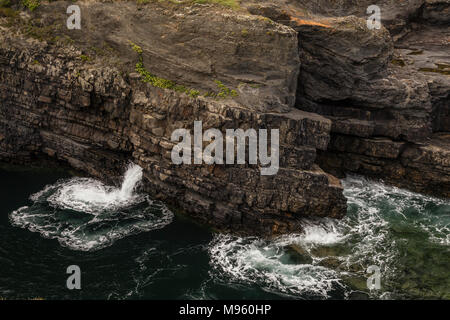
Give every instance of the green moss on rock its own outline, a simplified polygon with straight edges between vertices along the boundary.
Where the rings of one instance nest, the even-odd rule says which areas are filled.
[[[40,0],[22,0],[22,4],[31,11],[33,11],[40,6]]]

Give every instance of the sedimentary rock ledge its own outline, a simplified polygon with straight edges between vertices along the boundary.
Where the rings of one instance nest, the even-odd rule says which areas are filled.
[[[72,3],[61,1],[43,3],[32,11],[14,1],[0,11],[0,160],[27,163],[45,157],[53,158],[106,180],[119,175],[127,161],[133,161],[144,168],[146,191],[182,209],[200,221],[226,231],[270,235],[299,230],[301,218],[324,216],[339,218],[346,213],[346,202],[337,176],[350,172],[361,173],[421,192],[450,197],[450,182],[449,31],[449,1],[412,1],[405,6],[394,6],[395,1],[382,1],[381,8],[387,12],[381,29],[368,30],[365,17],[367,5],[350,12],[333,7],[332,1],[299,1],[295,2],[249,1],[229,8],[218,4],[155,2],[79,2],[83,19],[81,31],[66,29],[66,7]],[[171,133],[179,128],[193,129],[194,121],[202,121],[204,129],[280,129],[280,169],[275,176],[262,176],[258,165],[175,165],[171,159]]]
[[[81,51],[71,44],[48,43],[20,35],[13,36],[9,28],[1,37],[1,141],[1,156],[3,160],[28,162],[38,159],[42,154],[67,162],[74,167],[104,179],[120,175],[127,161],[133,161],[145,169],[146,190],[156,197],[183,209],[197,219],[221,230],[255,234],[276,234],[299,229],[299,218],[309,216],[342,217],[346,209],[346,202],[339,183],[314,163],[317,149],[325,150],[328,144],[331,122],[321,116],[288,107],[288,101],[267,107],[262,103],[246,106],[238,100],[197,97],[167,89],[154,87],[142,81],[142,76],[133,71],[127,74],[95,57],[86,62]],[[280,130],[280,168],[276,176],[262,176],[257,165],[175,165],[171,159],[172,142],[170,133],[181,128],[192,130],[194,121],[203,121],[203,129],[217,128],[223,131],[228,128],[276,128]],[[266,85],[269,91],[261,90],[252,99],[263,97],[281,97],[270,79]],[[286,32],[284,26],[274,26],[273,31],[281,30],[294,50],[297,45],[297,39],[293,30]],[[286,68],[297,75],[298,59],[296,55],[294,64],[288,59]],[[231,87],[240,90],[217,73],[210,79],[219,79]],[[136,62],[138,58],[128,44],[123,45]],[[265,60],[259,59],[254,69],[264,69]],[[273,46],[277,53],[283,43],[275,42]],[[240,98],[246,94],[241,84]],[[138,41],[146,53],[145,45]],[[286,80],[291,76],[283,73]],[[111,61],[117,57],[107,57]],[[188,84],[196,88],[195,83]]]

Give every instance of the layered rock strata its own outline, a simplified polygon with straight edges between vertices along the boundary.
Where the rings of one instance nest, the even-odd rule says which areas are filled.
[[[219,5],[163,2],[78,2],[83,16],[81,30],[69,30],[65,27],[69,2],[59,1],[43,4],[32,12],[21,10],[17,0],[11,9],[0,11],[0,160],[29,163],[44,157],[57,159],[106,181],[121,174],[126,162],[133,161],[144,168],[146,190],[154,196],[182,209],[200,221],[221,230],[252,234],[272,235],[300,230],[301,217],[342,217],[346,211],[346,203],[338,177],[350,172],[371,176],[417,191],[449,197],[450,191],[449,29],[449,1],[426,0],[398,3],[392,0],[380,1],[383,28],[369,31],[366,22],[368,1],[287,1],[245,1],[232,10]],[[203,121],[203,129],[280,129],[280,169],[275,176],[262,176],[258,165],[175,165],[171,159],[171,133],[179,128],[193,129],[194,121]],[[141,69],[134,69],[138,61],[142,62]]]
[[[256,14],[262,14],[290,26],[298,32],[299,41],[300,69],[296,105],[300,109],[320,114],[332,120],[331,140],[326,152],[319,152],[318,162],[322,168],[340,177],[349,172],[380,178],[390,183],[416,191],[446,197],[450,197],[450,136],[449,132],[450,98],[450,0],[385,1],[375,3],[381,8],[382,29],[367,29],[367,9],[373,1],[285,1],[275,4],[270,1],[249,5],[249,10]]]
[[[330,121],[320,116],[294,109],[285,113],[259,112],[235,103],[200,97],[194,98],[186,94],[150,86],[142,82],[138,73],[123,76],[116,70],[95,62],[87,64],[76,58],[81,54],[74,49],[49,46],[38,41],[17,37],[9,37],[2,33],[0,49],[0,120],[0,156],[2,160],[26,163],[36,160],[44,154],[65,162],[76,168],[103,179],[120,175],[127,161],[133,161],[144,168],[146,190],[155,197],[183,209],[200,221],[220,229],[249,234],[278,234],[299,229],[299,218],[309,216],[323,216],[340,217],[345,213],[346,204],[339,181],[324,172],[314,163],[317,149],[325,150],[329,141]],[[182,128],[192,130],[194,121],[203,121],[203,129],[214,128],[221,130],[241,128],[275,128],[280,130],[280,168],[276,176],[262,176],[257,165],[175,165],[171,159],[172,142],[171,135],[174,130]]]

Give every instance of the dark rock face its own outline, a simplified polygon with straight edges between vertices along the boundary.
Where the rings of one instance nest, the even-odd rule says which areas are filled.
[[[434,134],[426,143],[413,143],[398,142],[385,138],[373,138],[367,139],[341,135],[333,135],[328,151],[318,154],[318,162],[327,170],[338,175],[344,172],[353,172],[373,177],[382,177],[385,182],[418,192],[446,197],[450,196],[449,162],[450,158],[449,146],[450,134]]]
[[[332,120],[332,137],[327,151],[319,153],[318,163],[325,169],[339,176],[346,172],[354,172],[383,179],[391,183],[417,191],[449,197],[450,168],[448,164],[449,127],[450,85],[449,73],[450,63],[448,36],[450,35],[448,13],[450,1],[408,1],[395,8],[393,1],[384,1],[379,4],[382,9],[383,24],[389,29],[371,30],[365,28],[366,20],[353,17],[316,17],[316,24],[304,23],[294,26],[299,34],[301,68],[298,87],[297,108],[321,114]],[[391,23],[394,18],[403,21],[399,26]],[[330,14],[329,10],[322,10],[321,14]],[[344,1],[348,6],[352,1]]]
[[[136,53],[131,49],[130,41],[140,46],[143,50],[144,64],[150,67],[152,73],[201,91],[213,91],[218,88],[214,80],[219,80],[231,89],[239,91],[235,101],[260,111],[281,110],[294,106],[298,73],[300,65],[296,32],[283,24],[276,24],[264,18],[227,10],[223,8],[198,5],[192,6],[175,6],[167,2],[159,4],[149,3],[141,7],[132,2],[110,3],[88,2],[79,4],[84,16],[82,30],[73,31],[60,28],[55,32],[61,35],[70,36],[82,49],[88,49],[92,46],[100,48],[106,43],[114,50],[122,63],[127,62],[132,65],[136,63]],[[57,24],[67,19],[66,9],[69,3],[59,1],[46,5],[36,11],[36,17],[42,17],[48,25]]]
[[[419,13],[419,18],[422,22],[428,24],[443,25],[450,26],[450,1],[446,0],[425,0],[423,4]]]
[[[269,0],[247,6],[250,12],[263,15],[290,26],[298,32],[299,51],[301,64],[298,85],[296,108],[323,115],[332,121],[331,141],[326,151],[319,152],[318,162],[322,168],[338,176],[351,172],[372,176],[412,190],[449,197],[450,170],[448,163],[450,96],[450,48],[448,40],[450,35],[450,0],[422,0],[406,1],[386,0],[375,3],[381,10],[382,29],[370,30],[366,27],[367,10],[373,1],[331,0],[301,1],[285,1],[275,4]]]
[[[154,196],[185,210],[201,222],[207,223],[219,229],[248,234],[272,235],[299,229],[299,218],[307,216],[319,216],[342,217],[346,210],[346,201],[342,194],[342,188],[337,180],[324,172],[314,163],[317,149],[325,150],[329,140],[331,122],[321,116],[294,109],[286,113],[263,113],[231,103],[203,98],[194,98],[172,91],[152,87],[140,81],[136,73],[124,78],[115,70],[96,62],[87,65],[77,59],[79,52],[69,48],[57,48],[35,41],[2,35],[1,39],[0,90],[1,103],[0,108],[0,156],[1,160],[28,162],[44,155],[67,162],[74,167],[106,180],[119,174],[126,161],[131,160],[144,168],[146,190]],[[223,131],[228,128],[278,128],[280,132],[280,170],[276,176],[262,176],[258,167],[253,165],[174,165],[171,159],[171,151],[174,144],[170,138],[173,130],[181,128],[192,130],[195,120],[203,120],[203,129],[217,128]]]
[[[128,2],[101,3],[89,1],[81,3],[84,31],[69,31],[64,27],[68,2],[59,1],[44,5],[31,14],[22,12],[19,20],[0,18],[0,160],[28,163],[44,156],[67,162],[74,167],[106,180],[120,174],[125,162],[132,160],[144,168],[146,191],[183,209],[200,221],[220,229],[248,234],[271,235],[298,230],[301,217],[312,216],[342,217],[346,211],[346,202],[337,176],[352,172],[383,179],[387,182],[421,192],[450,197],[450,165],[449,48],[449,0],[380,1],[383,26],[380,30],[368,30],[366,9],[373,1],[294,1],[285,0],[275,3],[271,1],[245,1],[238,11],[212,5],[178,5],[168,2],[139,5]],[[280,170],[276,176],[262,176],[257,165],[174,165],[171,160],[171,132],[181,128],[192,130],[195,120],[202,120],[204,129],[280,129]],[[134,69],[139,55],[131,49],[130,42],[141,47],[143,64],[152,74],[204,93],[217,90],[216,79],[237,92],[237,96],[220,99],[202,96],[198,97],[148,85]]]

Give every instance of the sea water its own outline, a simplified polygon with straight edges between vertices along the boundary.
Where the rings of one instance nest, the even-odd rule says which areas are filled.
[[[153,200],[139,190],[142,173],[141,167],[131,164],[126,168],[121,186],[111,186],[91,178],[70,177],[66,172],[50,170],[32,170],[24,168],[0,169],[0,191],[2,195],[0,220],[0,298],[26,298],[41,297],[46,299],[83,298],[122,299],[265,299],[359,299],[450,298],[450,201],[421,195],[356,176],[349,176],[342,181],[348,201],[348,214],[343,220],[313,219],[305,221],[301,231],[270,240],[253,237],[240,237],[211,233],[207,228],[196,225],[187,218],[172,213],[163,203]],[[68,291],[65,284],[67,265],[80,265],[83,291]],[[380,290],[369,290],[367,286],[368,269],[371,265],[380,268],[381,286]]]

